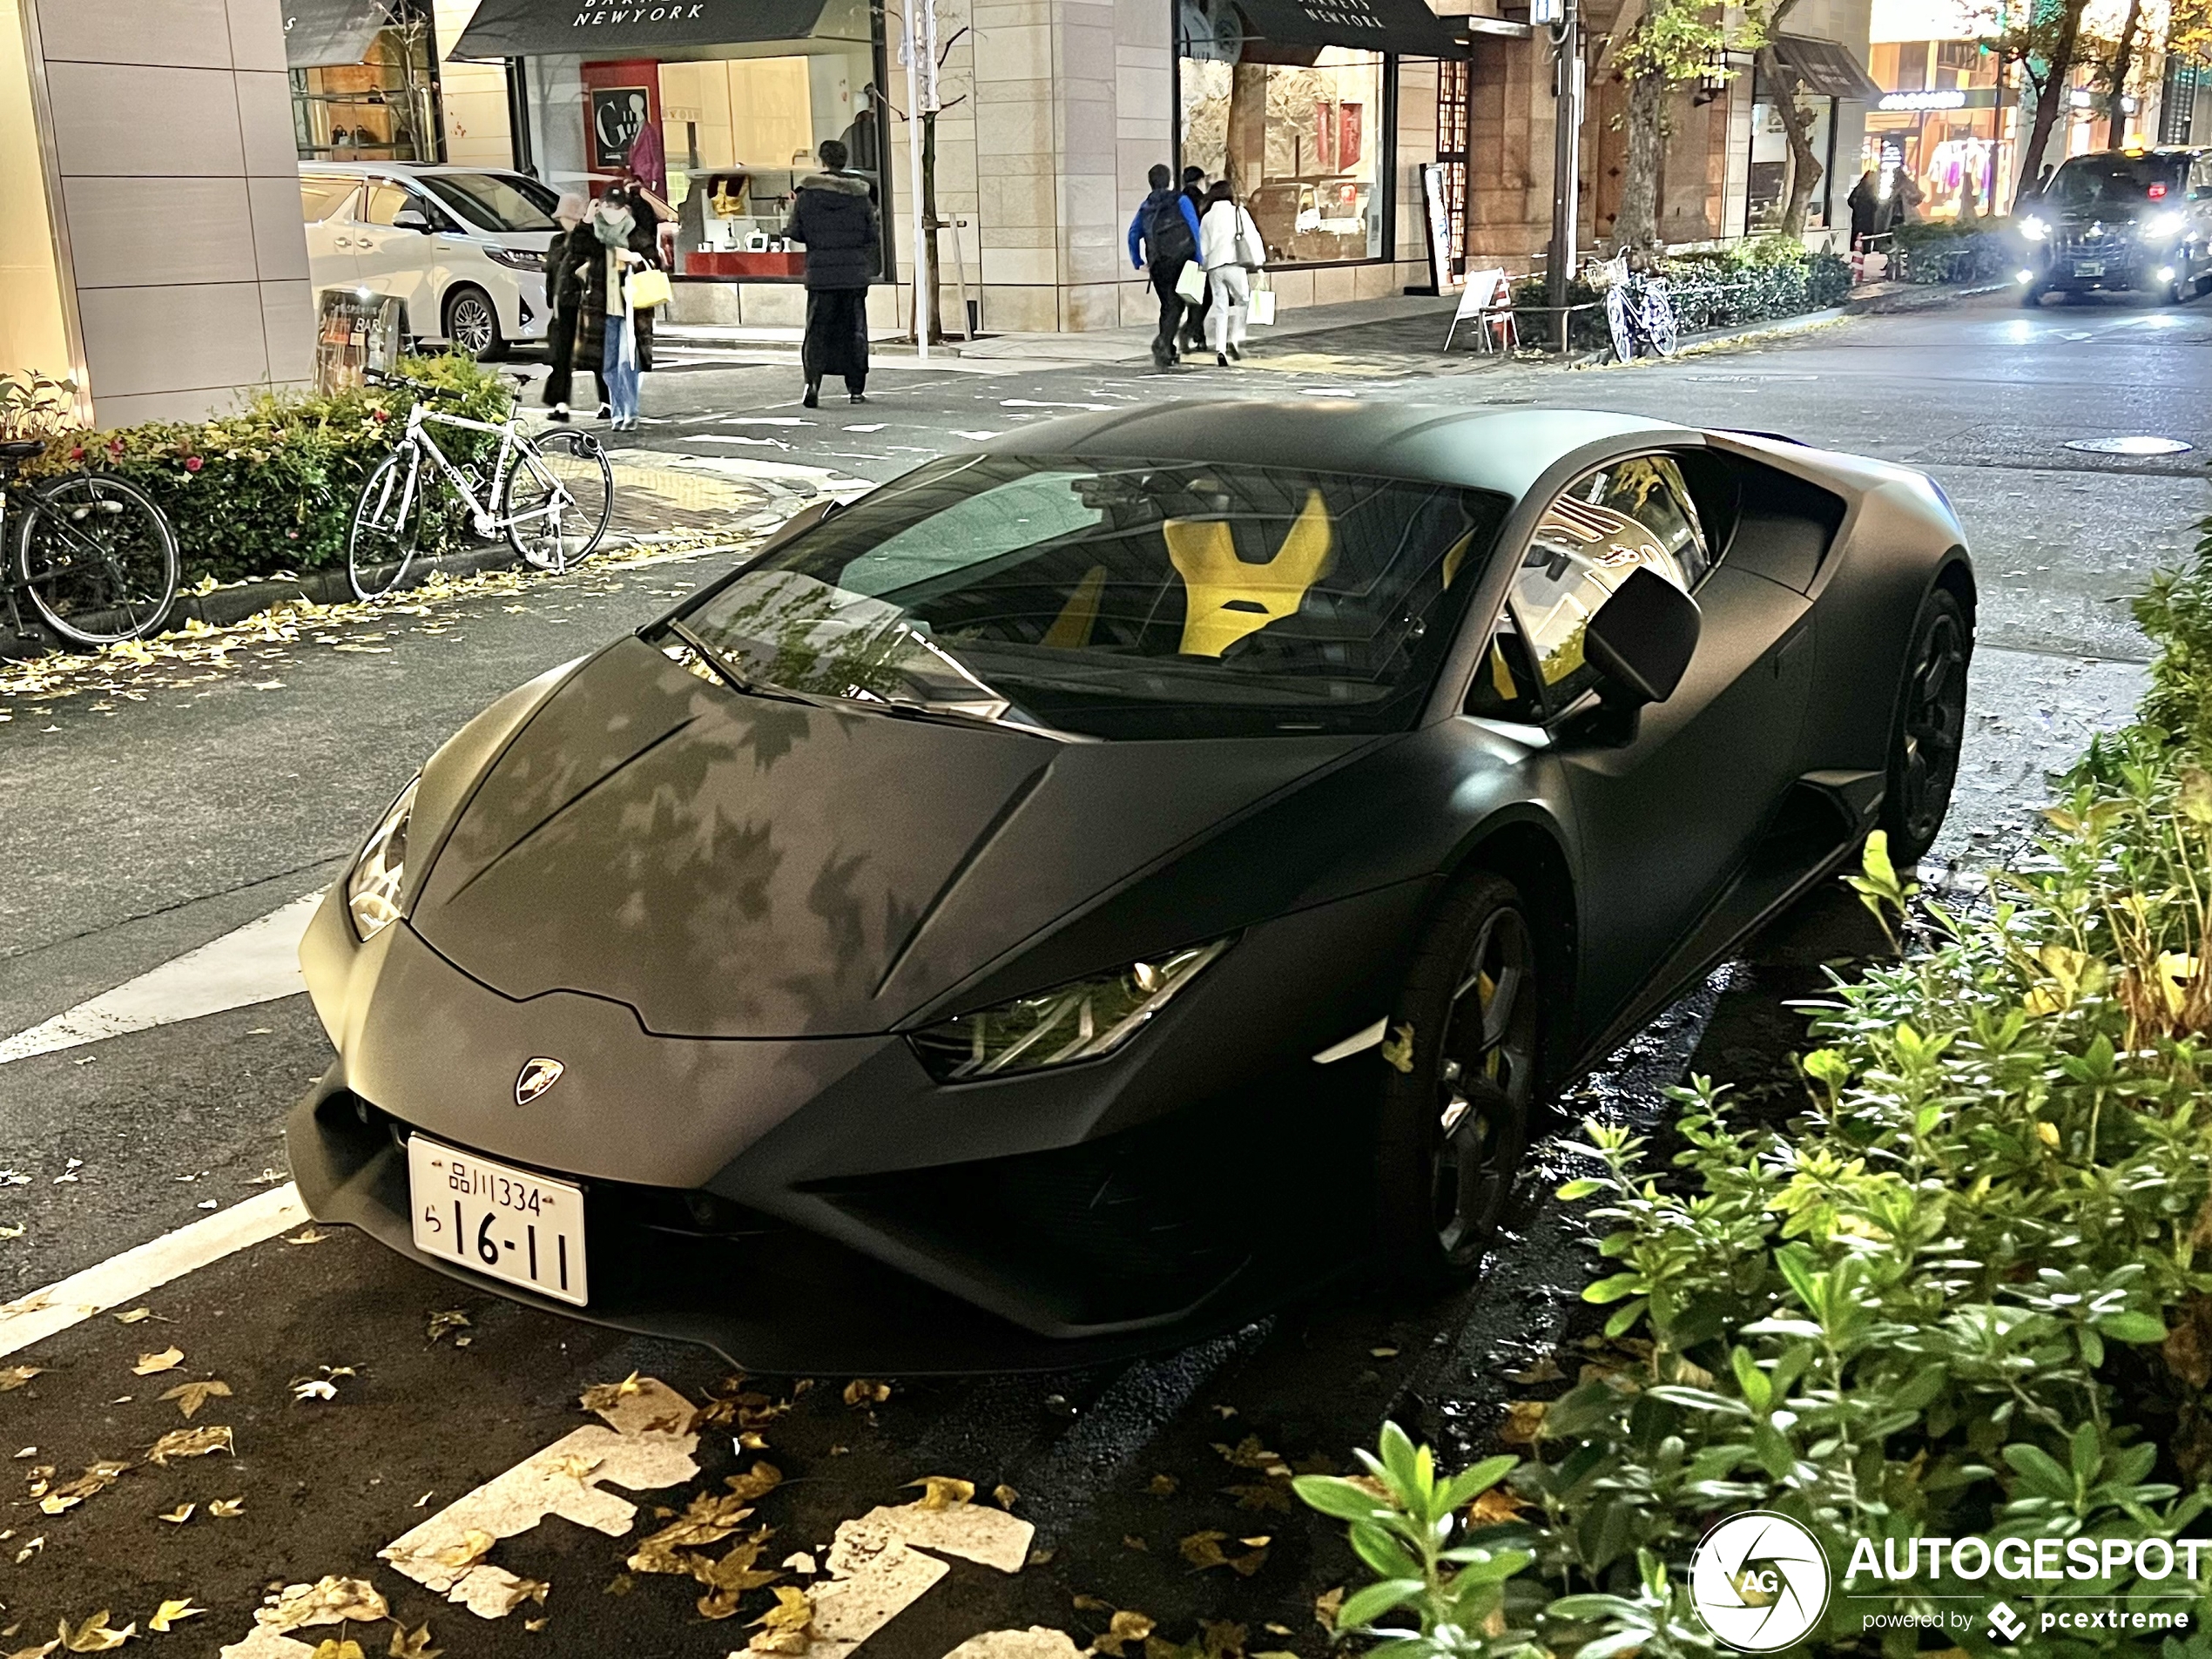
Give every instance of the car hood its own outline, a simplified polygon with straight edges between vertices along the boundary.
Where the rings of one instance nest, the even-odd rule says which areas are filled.
[[[1002,728],[924,722],[741,695],[700,678],[634,638],[612,646],[564,682],[492,765],[453,826],[412,907],[413,928],[447,960],[510,998],[572,990],[626,1002],[648,1030],[667,1035],[794,1038],[887,1031],[1111,889],[1376,738],[1333,737],[1150,743],[1064,743]],[[1170,916],[1143,949],[1185,944]]]

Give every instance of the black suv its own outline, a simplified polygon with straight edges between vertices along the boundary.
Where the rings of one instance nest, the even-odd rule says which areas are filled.
[[[2027,252],[2018,276],[2023,306],[2037,307],[2045,293],[2134,289],[2152,293],[2167,303],[2179,303],[2212,286],[2212,148],[2112,150],[2074,157],[2059,167],[2040,195],[2016,210],[2015,223]]]

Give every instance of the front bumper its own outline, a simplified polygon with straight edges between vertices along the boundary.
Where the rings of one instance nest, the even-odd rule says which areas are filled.
[[[595,1322],[705,1344],[753,1370],[926,1372],[1048,1369],[1172,1346],[1239,1325],[1304,1290],[1365,1265],[1366,1205],[1360,1199],[1379,1062],[1371,1055],[1325,1069],[1305,1057],[1381,1013],[1428,892],[1413,882],[1254,927],[1137,1041],[1108,1060],[1015,1078],[939,1087],[898,1035],[777,1042],[654,1036],[625,1005],[570,992],[509,1000],[448,963],[401,921],[356,946],[337,902],[326,902],[302,946],[309,986],[342,1058],[293,1113],[287,1134],[295,1180],[317,1218],[359,1225],[396,1250],[476,1287],[574,1318],[578,1312],[414,1250],[403,1141],[413,1131],[583,1185]],[[517,1067],[539,1054],[563,1059],[563,1082],[524,1108],[513,1102]]]
[[[2044,247],[2036,277],[2037,286],[2048,292],[2135,291],[2154,289],[2162,285],[2155,273],[2160,267],[2181,263],[2177,249],[2149,247],[2131,239],[2107,237],[2094,242],[2060,240]]]

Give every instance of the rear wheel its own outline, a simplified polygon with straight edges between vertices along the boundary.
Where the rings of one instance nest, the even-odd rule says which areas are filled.
[[[1964,729],[1971,637],[1959,600],[1948,590],[1938,587],[1925,600],[1915,624],[1892,738],[1880,826],[1886,832],[1892,860],[1900,867],[1918,861],[1934,843],[1946,814],[1956,777]]]
[[[155,502],[134,483],[111,475],[81,474],[64,478],[36,493],[22,526],[17,549],[17,572],[40,618],[56,635],[78,644],[99,645],[152,634],[159,629],[175,597],[179,570],[174,531]]]
[[[1671,305],[1663,293],[1655,293],[1647,297],[1644,303],[1644,331],[1656,355],[1662,359],[1674,356],[1677,342],[1677,324]]]
[[[1529,914],[1511,882],[1486,873],[1456,886],[1443,902],[1407,977],[1385,1046],[1387,1073],[1378,1134],[1379,1233],[1386,1264],[1397,1274],[1419,1280],[1461,1279],[1473,1275],[1496,1234],[1527,1147],[1536,1089],[1544,991]]]
[[[523,448],[510,470],[497,512],[509,521],[506,534],[519,556],[536,568],[557,571],[585,559],[599,545],[611,516],[613,481],[604,448],[594,435],[570,430],[548,433],[535,440],[536,450]]]
[[[1629,316],[1629,309],[1626,295],[1622,286],[1618,283],[1607,289],[1605,305],[1609,334],[1616,361],[1624,363],[1633,361],[1635,348],[1635,340]]]

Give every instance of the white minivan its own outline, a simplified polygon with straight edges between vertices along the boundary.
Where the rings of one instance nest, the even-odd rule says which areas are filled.
[[[410,341],[441,341],[483,360],[497,359],[515,343],[543,341],[547,328],[544,255],[558,228],[550,213],[558,199],[548,187],[519,173],[489,169],[394,163],[302,161],[299,168],[312,280],[316,289],[352,288],[391,294],[402,300],[404,332]]]

